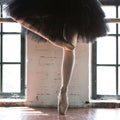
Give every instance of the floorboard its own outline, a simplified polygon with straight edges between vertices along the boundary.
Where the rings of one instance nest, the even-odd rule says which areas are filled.
[[[0,120],[120,120],[120,108],[88,108],[72,109],[68,109],[67,114],[64,116],[58,114],[57,109],[51,108],[38,108],[22,107],[0,107]]]

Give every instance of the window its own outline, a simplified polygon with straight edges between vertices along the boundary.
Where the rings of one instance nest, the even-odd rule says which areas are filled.
[[[107,24],[109,25],[110,30],[107,35],[107,36],[99,38],[97,40],[92,46],[92,99],[113,99],[120,99],[120,24],[112,23]],[[104,5],[103,8],[107,18],[120,18],[120,6],[118,5]]]
[[[24,30],[19,23],[11,22],[3,22],[5,23],[0,23],[0,98],[16,98],[14,99],[20,98],[24,98],[25,96],[25,32]],[[7,16],[4,9],[4,5],[1,5],[0,8],[0,16],[1,14],[0,18],[5,18],[5,19],[9,17],[10,16]]]

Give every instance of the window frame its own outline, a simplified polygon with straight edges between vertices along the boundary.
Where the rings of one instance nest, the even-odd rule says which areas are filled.
[[[92,94],[91,99],[94,100],[106,100],[113,99],[117,100],[119,99],[120,101],[120,95],[118,93],[118,82],[119,82],[118,78],[119,80],[118,75],[119,75],[118,70],[120,66],[119,62],[118,61],[118,56],[119,58],[118,53],[118,48],[119,50],[118,44],[119,40],[118,40],[120,36],[120,34],[118,30],[119,29],[119,25],[117,23],[116,26],[116,33],[114,34],[109,34],[106,36],[112,36],[116,38],[116,64],[97,64],[97,41],[95,41],[92,45],[92,51],[91,49],[92,53],[92,62],[91,60],[92,66],[92,71],[91,69],[92,73],[92,79],[91,77],[92,81],[92,87],[91,85],[92,90]],[[116,70],[116,95],[101,95],[97,94],[97,67],[100,66],[106,66],[104,67],[114,66]],[[112,6],[114,5],[116,8],[116,18],[118,18],[118,7],[120,7],[120,5],[118,4],[113,4],[111,1],[111,4],[106,2],[105,1],[103,6],[109,6],[113,5]]]
[[[26,83],[25,78],[26,80],[26,74],[25,76],[26,70],[26,36],[25,27],[24,29],[21,25],[21,32],[3,32],[3,23],[0,23],[0,28],[1,32],[0,30],[1,47],[0,50],[1,48],[1,59],[0,66],[1,64],[1,69],[0,73],[1,71],[0,84],[0,99],[16,99],[20,98],[21,99],[25,99]],[[3,59],[3,54],[2,56],[3,52],[2,50],[3,48],[3,38],[2,36],[6,34],[10,35],[14,34],[13,35],[17,34],[15,35],[20,35],[21,37],[21,47],[20,45],[21,49],[21,61],[19,62],[3,62],[2,57]],[[20,74],[21,72],[20,76],[21,74],[20,79],[21,81],[20,92],[11,92],[7,93],[7,92],[4,93],[2,89],[3,89],[3,65],[6,65],[4,64],[14,65],[19,64],[20,66]],[[2,14],[2,8],[3,10],[2,5],[0,5],[1,6],[1,10],[0,10],[1,12]],[[0,17],[3,18],[2,15],[1,13],[1,15]],[[10,17],[9,20],[12,21],[12,20]],[[4,18],[4,19],[8,19],[9,18]]]

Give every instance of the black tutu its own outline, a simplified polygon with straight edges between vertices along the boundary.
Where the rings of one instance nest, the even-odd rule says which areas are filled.
[[[14,19],[14,17],[18,20],[22,19],[23,20],[30,22],[32,26],[34,26],[39,30],[48,35],[52,38],[55,39],[59,39],[63,38],[63,33],[65,37],[69,39],[71,36],[71,32],[73,31],[77,32],[79,37],[77,38],[83,38],[83,40],[86,40],[86,42],[92,41],[97,37],[101,37],[106,35],[108,29],[106,23],[105,19],[105,15],[102,9],[101,8],[101,4],[96,0],[12,0],[8,5],[7,10]],[[82,40],[81,39],[77,39],[80,40]]]

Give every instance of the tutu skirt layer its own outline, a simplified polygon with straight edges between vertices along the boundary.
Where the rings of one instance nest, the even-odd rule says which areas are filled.
[[[105,18],[105,15],[102,9],[101,8],[101,4],[96,0],[12,0],[8,5],[7,9],[10,14],[13,18],[15,17],[16,19],[21,20],[27,21],[32,24],[31,25],[35,27],[39,30],[43,32],[48,35],[54,39],[59,39],[63,38],[63,36],[69,39],[71,36],[71,32],[73,31],[77,32],[79,37],[77,38],[85,38],[86,42],[93,41],[96,37],[100,37],[105,36],[108,29],[104,18]]]

